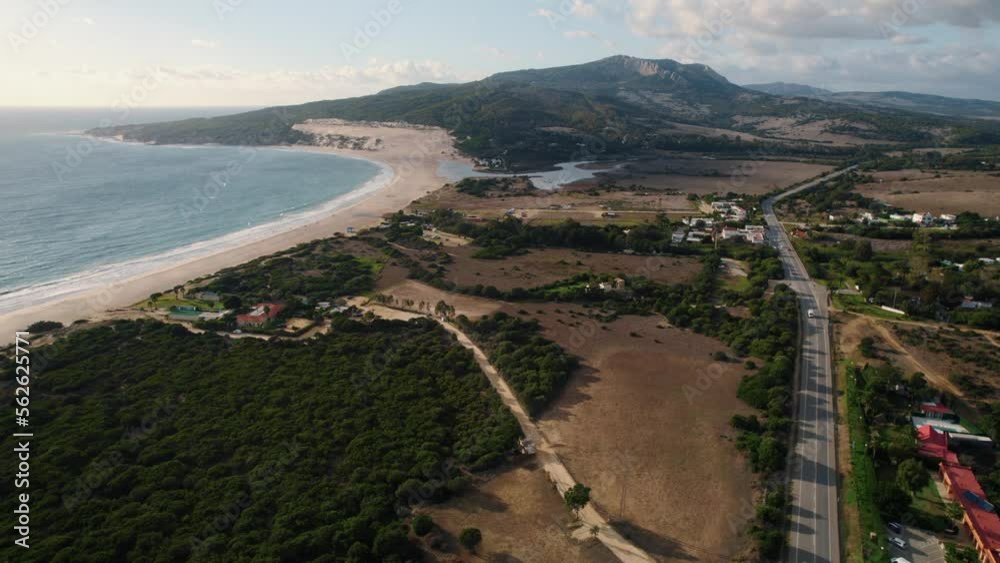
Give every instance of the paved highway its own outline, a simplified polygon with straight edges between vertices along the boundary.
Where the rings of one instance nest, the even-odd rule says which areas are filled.
[[[852,167],[831,174],[765,201],[763,207],[768,227],[768,238],[778,246],[786,275],[786,282],[799,296],[802,335],[800,372],[795,393],[795,422],[794,453],[789,462],[789,482],[792,496],[788,542],[785,560],[791,563],[841,563],[838,511],[836,440],[836,404],[832,362],[826,289],[813,282],[773,212],[773,203],[791,194],[814,187],[818,184],[847,172]],[[815,318],[808,318],[807,310],[815,310]]]

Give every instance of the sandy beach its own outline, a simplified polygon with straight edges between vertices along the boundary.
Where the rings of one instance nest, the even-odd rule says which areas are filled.
[[[130,278],[110,271],[99,287],[86,290],[68,297],[24,308],[0,316],[0,342],[6,344],[13,340],[15,332],[38,320],[52,320],[67,324],[79,319],[101,319],[111,310],[130,306],[158,291],[166,290],[198,277],[306,242],[331,236],[352,227],[358,230],[378,224],[384,214],[397,211],[428,192],[439,188],[447,181],[437,175],[439,160],[467,160],[454,149],[453,140],[445,130],[437,128],[400,126],[393,124],[347,123],[337,120],[317,120],[296,125],[296,129],[316,134],[320,144],[316,146],[277,147],[295,150],[322,152],[374,161],[390,167],[395,175],[385,186],[315,222],[263,239]]]

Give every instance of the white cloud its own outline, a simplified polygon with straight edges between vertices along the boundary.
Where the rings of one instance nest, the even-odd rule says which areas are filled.
[[[880,39],[890,39],[902,29],[929,25],[937,23],[965,27],[980,27],[1000,21],[1000,3],[995,0],[629,0],[625,15],[627,24],[639,36],[668,37],[679,35],[718,34],[738,29],[748,30],[777,37]]]
[[[562,33],[565,38],[576,39],[585,38],[590,39],[599,39],[599,35],[594,32],[585,30],[569,30]]]
[[[371,94],[390,87],[426,82],[463,82],[478,79],[483,76],[459,73],[443,62],[432,60],[382,60],[368,64],[333,66],[299,70],[280,68],[260,70],[224,65],[162,65],[158,67],[131,67],[123,68],[72,66],[50,69],[42,77],[35,69],[26,75],[14,73],[10,79],[36,83],[42,92],[57,92],[86,83],[87,98],[81,97],[76,102],[81,105],[106,105],[126,94],[152,74],[163,78],[146,105],[282,105]]]
[[[1000,53],[997,30],[1000,25],[1000,0],[629,0],[622,17],[633,34],[659,40],[658,55],[683,61],[708,64],[737,83],[764,82],[779,80],[804,83],[832,89],[902,90],[994,99],[1000,85]],[[948,45],[943,38],[953,34],[962,37],[963,46]]]
[[[782,52],[775,56],[760,57],[731,54],[717,56],[708,63],[736,83],[767,82],[779,80],[804,83],[833,90],[854,90],[873,91],[902,90],[969,98],[997,99],[996,93],[1000,88],[1000,54],[996,50],[956,45],[947,45],[919,51],[907,46],[878,50],[858,47],[841,51],[834,55],[813,55]]]
[[[92,26],[95,25],[95,20],[89,17],[85,17],[81,20],[84,24]]]
[[[221,42],[216,40],[192,39],[190,43],[194,47],[199,48],[212,49],[216,49],[222,46]]]

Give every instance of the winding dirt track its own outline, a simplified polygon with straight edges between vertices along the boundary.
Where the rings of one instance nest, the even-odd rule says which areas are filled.
[[[526,438],[532,440],[536,446],[536,457],[542,465],[544,470],[561,495],[576,484],[568,470],[538,427],[532,420],[519,402],[506,382],[489,362],[483,351],[466,335],[458,328],[440,319],[417,313],[399,310],[379,305],[367,304],[362,307],[381,317],[399,320],[407,320],[419,317],[434,318],[444,329],[453,334],[461,345],[471,351],[480,367],[505,404],[516,418]],[[589,504],[577,513],[583,525],[577,529],[573,536],[582,541],[591,537],[590,530],[596,526],[599,530],[597,537],[618,559],[625,563],[653,563],[655,559],[618,533],[609,523],[590,503]]]

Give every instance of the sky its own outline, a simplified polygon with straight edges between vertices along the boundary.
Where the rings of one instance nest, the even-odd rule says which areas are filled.
[[[899,90],[1000,101],[1000,0],[364,0],[3,0],[0,12],[6,44],[0,47],[0,66],[4,73],[0,106],[266,106],[363,95],[405,83],[473,81],[501,71],[581,63],[617,54],[707,64],[737,84],[779,81],[803,83],[833,90]]]

